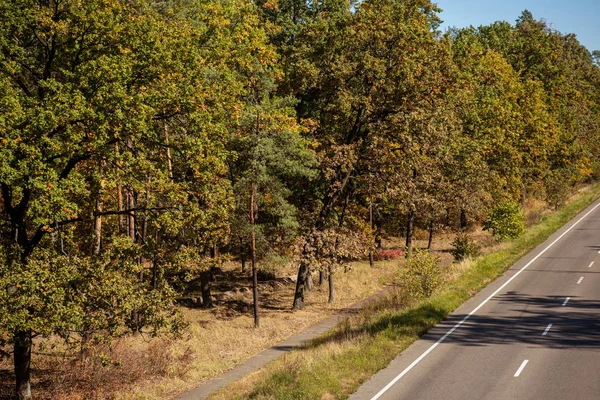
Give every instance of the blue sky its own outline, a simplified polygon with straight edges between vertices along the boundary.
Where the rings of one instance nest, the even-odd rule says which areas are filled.
[[[444,22],[441,29],[453,26],[460,27],[486,25],[502,19],[513,24],[524,9],[528,9],[536,19],[543,19],[555,29],[563,33],[575,33],[579,41],[590,50],[600,50],[600,0],[432,0],[444,11],[439,15]]]

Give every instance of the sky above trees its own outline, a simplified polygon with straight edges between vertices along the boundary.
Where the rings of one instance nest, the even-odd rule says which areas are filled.
[[[503,20],[513,23],[525,8],[531,11],[536,19],[544,19],[549,25],[563,33],[575,33],[579,41],[591,51],[600,49],[600,28],[596,21],[600,15],[600,2],[596,0],[575,0],[571,1],[557,0],[506,0],[502,1],[490,0],[438,0],[437,4],[443,11],[440,16],[443,21],[442,30],[453,26],[460,27],[486,25],[496,21]]]

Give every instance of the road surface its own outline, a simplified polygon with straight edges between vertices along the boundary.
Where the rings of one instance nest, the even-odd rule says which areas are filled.
[[[595,202],[513,266],[504,275],[462,306],[448,318],[415,343],[360,388],[350,399],[355,400],[386,400],[395,399],[426,400],[538,399],[600,400],[600,202]]]

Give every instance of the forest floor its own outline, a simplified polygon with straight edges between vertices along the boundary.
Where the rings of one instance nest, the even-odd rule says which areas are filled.
[[[329,305],[327,284],[315,287],[307,295],[305,310],[292,312],[291,307],[295,285],[295,266],[290,264],[279,270],[276,279],[260,283],[261,325],[259,329],[253,328],[251,283],[247,274],[242,274],[239,263],[225,263],[213,286],[214,309],[194,308],[192,299],[200,294],[192,292],[188,294],[188,307],[181,307],[190,328],[183,339],[151,338],[139,335],[117,340],[109,345],[96,348],[86,362],[81,362],[77,355],[77,349],[67,349],[53,338],[35,340],[32,362],[32,382],[35,399],[159,399],[172,398],[226,372],[256,354],[318,322],[340,312],[354,303],[381,291],[395,282],[405,261],[403,257],[394,260],[378,261],[372,269],[367,262],[356,262],[336,273],[336,300]],[[456,233],[439,231],[434,238],[432,250],[446,264],[451,263],[452,257],[449,252]],[[0,400],[9,399],[13,388],[12,364],[10,359],[0,360]],[[483,248],[484,252],[498,249],[488,232],[477,229],[469,233]],[[534,223],[550,211],[542,202],[528,205],[528,224]],[[415,234],[415,248],[425,248],[427,244],[427,232],[417,230]],[[403,247],[403,240],[389,237],[383,244],[385,249],[399,249]]]

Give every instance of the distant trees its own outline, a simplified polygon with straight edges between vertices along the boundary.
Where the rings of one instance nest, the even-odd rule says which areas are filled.
[[[177,332],[185,326],[172,301],[181,283],[202,276],[204,305],[211,305],[210,274],[220,248],[251,262],[255,325],[259,326],[258,266],[269,255],[289,255],[295,249],[298,271],[293,307],[303,309],[311,271],[329,279],[330,302],[335,299],[334,277],[340,265],[371,254],[382,234],[405,235],[406,251],[411,253],[414,229],[447,225],[465,230],[470,223],[488,221],[489,229],[500,232],[505,214],[512,216],[508,238],[522,231],[521,209],[527,198],[536,197],[558,207],[568,196],[572,186],[599,174],[600,76],[597,52],[590,53],[570,34],[560,34],[525,11],[514,25],[503,22],[439,33],[438,8],[428,0],[309,1],[179,0],[170,2],[105,0],[49,2],[0,0],[0,342],[13,345],[18,398],[30,399],[30,355],[35,335],[57,335],[86,347],[97,340],[134,331]]]

